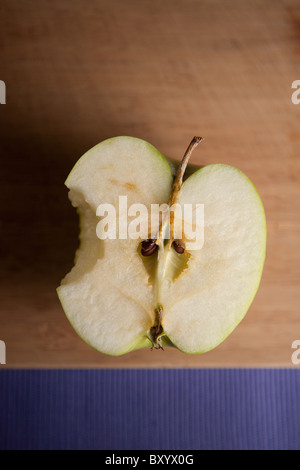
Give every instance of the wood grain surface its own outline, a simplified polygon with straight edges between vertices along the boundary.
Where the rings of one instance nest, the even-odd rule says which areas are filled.
[[[121,367],[295,367],[291,361],[291,343],[300,337],[300,106],[291,102],[291,83],[300,78],[300,1],[132,0],[75,0],[35,1],[0,0],[0,79],[6,82],[8,104],[0,106],[1,205],[1,294],[0,339],[5,341],[7,349],[7,365],[2,367]],[[190,356],[171,348],[164,351],[140,350],[118,358],[102,355],[84,343],[76,334],[65,317],[55,291],[61,279],[71,267],[78,242],[78,219],[68,200],[64,180],[77,159],[88,149],[105,138],[120,135],[132,135],[149,141],[168,157],[180,159],[191,137],[199,133],[206,139],[193,154],[192,162],[199,164],[223,162],[238,167],[247,174],[257,187],[265,206],[268,229],[267,257],[260,289],[246,317],[225,342],[209,353]]]

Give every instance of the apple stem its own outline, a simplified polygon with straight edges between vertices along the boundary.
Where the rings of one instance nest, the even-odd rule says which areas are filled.
[[[204,138],[200,137],[195,136],[191,141],[187,149],[177,170],[170,198],[169,205],[170,206],[175,203],[178,193],[181,187],[184,174],[188,163],[190,158],[193,151],[203,139]]]
[[[187,149],[177,170],[169,202],[169,207],[172,207],[176,202],[177,197],[179,192],[182,185],[183,177],[191,155],[193,151],[204,138],[195,136],[191,141]],[[174,239],[174,211],[170,211],[170,238],[171,244]]]
[[[204,138],[195,136],[191,141],[188,147],[176,172],[176,173],[171,193],[169,201],[169,209],[175,203],[182,184],[184,174],[190,158],[193,151]],[[172,210],[170,213],[170,241],[172,244],[174,232],[174,213]],[[156,242],[159,246],[163,233],[163,226],[165,221],[163,220],[159,228],[158,234],[156,238]],[[166,216],[164,220],[167,220]]]

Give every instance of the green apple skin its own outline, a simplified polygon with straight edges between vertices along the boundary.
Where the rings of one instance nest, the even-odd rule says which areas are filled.
[[[263,205],[258,192],[251,180],[240,170],[236,169],[247,182],[250,183],[255,191],[260,202],[261,212],[264,217],[264,225],[265,247],[261,264],[260,274],[257,285],[253,292],[252,297],[246,308],[242,310],[246,311],[245,312],[243,317],[227,331],[217,344],[208,349],[192,352],[182,349],[170,340],[167,335],[161,336],[161,343],[162,347],[174,347],[187,354],[202,354],[215,348],[227,338],[238,325],[245,316],[251,305],[258,289],[262,274],[266,253],[266,242],[267,230],[266,219]],[[64,307],[62,298],[60,300],[68,319],[78,335],[90,346],[98,351],[111,356],[119,356],[135,350],[146,348],[150,348],[153,346],[147,335],[142,336],[134,341],[123,351],[119,352],[116,354],[103,351],[88,341],[74,325],[74,324],[70,318],[68,312]],[[151,152],[156,152],[157,158],[168,167],[168,171],[173,177],[180,162],[163,156],[160,152],[147,142],[144,143],[148,145]],[[185,175],[185,179],[190,178],[200,173],[205,166],[200,166],[188,164]],[[102,142],[84,154],[73,168],[68,177],[65,184],[67,185],[75,169],[79,164],[80,160],[85,157],[95,148],[105,143],[108,143],[116,138],[112,138]],[[59,299],[60,298],[59,287],[57,291]]]

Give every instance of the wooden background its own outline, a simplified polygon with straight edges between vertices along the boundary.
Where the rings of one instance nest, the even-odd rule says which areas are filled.
[[[291,103],[291,83],[300,77],[300,1],[128,0],[54,0],[0,0],[0,77],[7,85],[7,105],[0,105],[1,207],[1,297],[0,338],[7,344],[7,367],[262,367],[282,366],[291,367],[292,341],[300,338],[300,107]],[[89,148],[105,138],[120,135],[133,135],[149,141],[167,156],[180,159],[191,137],[198,133],[206,139],[193,155],[191,162],[201,164],[224,162],[240,168],[253,180],[264,202],[268,227],[267,257],[260,289],[245,319],[229,338],[216,349],[202,356],[189,356],[175,350],[157,351],[142,350],[117,358],[104,356],[86,345],[76,334],[66,319],[54,290],[71,266],[77,244],[78,228],[77,217],[68,200],[64,180],[77,159]]]

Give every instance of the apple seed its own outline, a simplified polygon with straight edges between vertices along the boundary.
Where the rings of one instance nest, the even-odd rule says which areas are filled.
[[[149,256],[156,252],[158,248],[158,245],[156,244],[156,240],[151,239],[147,239],[142,242],[141,254],[144,256]]]
[[[180,243],[178,241],[174,240],[172,244],[173,247],[178,254],[183,254],[185,250],[181,244],[180,246]]]

